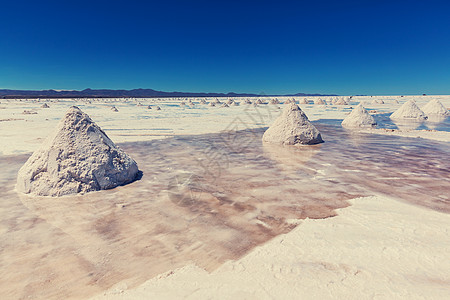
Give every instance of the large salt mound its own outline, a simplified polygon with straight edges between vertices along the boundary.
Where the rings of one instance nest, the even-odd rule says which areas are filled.
[[[288,145],[305,144],[311,145],[323,142],[320,132],[311,123],[301,109],[296,104],[292,103],[286,106],[281,115],[277,118],[273,124],[263,135],[263,141],[272,143]]]
[[[448,111],[439,100],[435,99],[433,99],[429,101],[422,109],[423,112],[428,115],[441,116],[445,116],[449,115],[449,112]]]
[[[59,196],[108,189],[134,181],[139,173],[136,162],[132,159],[121,149],[116,146],[100,128],[90,118],[90,117],[74,106],[69,109],[64,118],[60,121],[56,130],[37,151],[36,150],[19,171],[16,189],[21,192],[44,196]]]
[[[423,111],[419,108],[413,100],[410,100],[406,102],[397,110],[389,117],[392,119],[399,119],[418,120],[423,120],[427,119],[427,117]]]
[[[351,112],[343,121],[341,125],[345,127],[373,127],[377,124],[374,119],[366,110],[362,105],[363,104],[360,104],[354,108]]]

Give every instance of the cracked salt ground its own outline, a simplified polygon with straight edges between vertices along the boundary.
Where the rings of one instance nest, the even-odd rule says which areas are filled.
[[[376,194],[386,194],[414,204],[449,213],[449,199],[442,197],[449,189],[449,144],[389,136],[350,133],[338,126],[315,124],[326,139],[325,143],[307,147],[291,148],[261,145],[262,129],[234,133],[176,137],[160,141],[129,143],[119,145],[136,160],[144,174],[141,180],[116,189],[75,196],[67,196],[57,199],[19,195],[14,191],[15,175],[28,156],[4,156],[0,158],[1,176],[0,201],[1,289],[6,298],[85,298],[98,293],[120,282],[131,288],[157,275],[192,263],[209,272],[213,271],[229,260],[236,260],[278,235],[289,232],[297,225],[292,220],[308,218],[328,218],[336,215],[336,209],[348,206],[349,199]],[[241,145],[239,149],[227,150],[232,145]],[[180,174],[188,175],[173,181]],[[317,170],[324,170],[320,178]]]

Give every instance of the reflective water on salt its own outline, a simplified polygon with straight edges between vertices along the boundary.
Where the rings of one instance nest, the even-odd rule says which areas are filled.
[[[384,194],[419,205],[449,213],[450,167],[449,144],[419,139],[402,138],[393,136],[360,134],[345,130],[338,126],[322,123],[317,125],[326,142],[320,145],[301,147],[284,147],[260,143],[263,129],[194,136],[179,136],[164,140],[120,145],[137,161],[144,174],[141,180],[112,190],[59,198],[33,197],[17,194],[13,191],[17,171],[27,159],[28,155],[0,157],[1,176],[0,200],[0,289],[7,298],[73,298],[88,297],[124,280],[130,288],[158,274],[193,262],[211,272],[228,259],[237,259],[278,234],[289,232],[297,224],[292,219],[329,217],[335,215],[334,209],[347,206],[346,200],[361,196]]]

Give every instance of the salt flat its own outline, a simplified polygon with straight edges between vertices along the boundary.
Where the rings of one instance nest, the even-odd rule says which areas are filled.
[[[421,108],[431,99],[439,99],[446,107],[450,106],[450,96],[387,96],[383,97],[353,97],[348,105],[313,105],[313,99],[300,106],[322,134],[325,143],[301,148],[289,148],[261,144],[263,132],[280,113],[283,104],[246,105],[243,98],[239,106],[215,107],[200,104],[200,99],[194,99],[194,107],[179,105],[186,99],[120,99],[18,100],[2,100],[0,107],[0,197],[1,293],[8,298],[34,298],[45,299],[101,297],[106,298],[190,297],[195,298],[295,298],[299,295],[308,298],[448,298],[450,277],[447,254],[449,247],[449,181],[450,125],[448,120],[399,125],[389,119],[389,115],[407,100],[414,99]],[[14,188],[18,169],[54,128],[67,109],[73,105],[79,106],[121,147],[135,159],[143,173],[142,180],[111,190],[59,198],[31,197],[16,192]],[[374,117],[380,127],[355,131],[341,128],[340,123],[360,101]],[[38,114],[23,114],[24,109]]]

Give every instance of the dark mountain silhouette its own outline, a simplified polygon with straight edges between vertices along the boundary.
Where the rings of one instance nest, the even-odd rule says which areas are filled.
[[[254,97],[277,96],[284,96],[282,95],[272,95],[243,93],[212,93],[176,92],[170,92],[158,91],[151,89],[114,90],[108,89],[88,89],[90,88],[79,91],[75,90],[18,90],[0,89],[0,97],[3,98],[76,98],[99,97],[117,98],[122,97],[134,97],[138,98],[165,97]],[[312,94],[299,93],[295,94],[283,95],[286,96],[336,96],[334,95]]]

